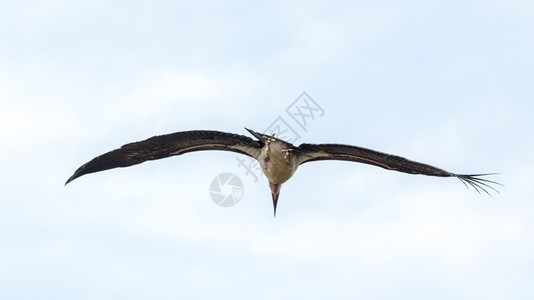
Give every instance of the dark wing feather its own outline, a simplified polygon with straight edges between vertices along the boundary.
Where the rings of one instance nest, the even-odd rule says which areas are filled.
[[[259,154],[262,144],[246,136],[216,131],[185,131],[165,135],[155,136],[145,140],[124,145],[120,148],[101,155],[95,158],[78,168],[72,176],[67,180],[66,184],[79,177],[87,174],[119,167],[126,167],[142,163],[146,161],[159,159],[194,151],[209,150],[216,150],[231,151],[247,155],[256,158]]]
[[[413,174],[419,174],[431,176],[446,177],[455,177],[461,180],[464,184],[472,186],[478,193],[481,190],[489,194],[487,188],[491,189],[498,192],[495,188],[488,184],[495,184],[500,185],[499,183],[479,177],[493,174],[455,174],[427,164],[417,162],[398,156],[380,152],[360,147],[346,145],[332,144],[302,144],[298,147],[302,153],[300,164],[307,162],[323,160],[340,160],[357,162],[374,165],[380,167],[390,170]]]

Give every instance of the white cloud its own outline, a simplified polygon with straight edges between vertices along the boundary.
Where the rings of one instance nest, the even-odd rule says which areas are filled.
[[[250,99],[265,88],[256,74],[245,71],[229,72],[223,76],[205,70],[201,71],[186,72],[168,68],[168,69],[149,70],[140,86],[131,86],[127,93],[123,98],[112,101],[108,104],[104,104],[102,113],[104,117],[138,118],[171,111],[180,122],[186,123],[198,118],[208,119],[219,113],[221,108],[228,105],[228,100],[232,99],[232,106],[237,107],[254,99]],[[202,115],[192,113],[191,107],[197,109],[202,106]]]
[[[0,91],[0,96],[2,108],[0,112],[0,138],[6,141],[11,141],[13,149],[17,149],[18,147],[39,144],[46,140],[62,138],[72,136],[77,132],[81,132],[85,130],[83,124],[77,122],[76,117],[61,97],[61,92],[57,92],[53,90],[53,85],[49,87],[45,87],[43,82],[32,81],[37,78],[29,75],[22,78],[10,77],[8,72],[0,75],[0,85],[4,87]]]

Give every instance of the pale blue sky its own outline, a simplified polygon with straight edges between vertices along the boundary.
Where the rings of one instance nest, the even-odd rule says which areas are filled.
[[[276,1],[267,3],[236,1],[0,1],[0,182],[0,298],[5,299],[445,299],[534,299],[534,190],[531,177],[534,169],[534,88],[534,5],[529,1]],[[244,126],[263,132],[277,117],[286,117],[284,110],[305,90],[326,112],[301,132],[301,142],[353,144],[403,156],[458,173],[500,172],[492,178],[506,185],[490,197],[465,188],[459,180],[401,174],[366,165],[343,162],[323,162],[303,165],[282,189],[277,217],[273,218],[270,191],[264,178],[257,183],[237,165],[236,154],[223,152],[198,153],[85,176],[64,187],[63,183],[79,166],[99,154],[154,135],[194,129],[213,129],[245,134]],[[238,173],[245,185],[244,199],[233,208],[219,208],[209,197],[210,180],[222,172]]]

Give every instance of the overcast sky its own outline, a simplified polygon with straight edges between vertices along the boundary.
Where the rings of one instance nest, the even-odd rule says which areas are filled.
[[[230,1],[1,1],[0,11],[0,299],[508,299],[534,299],[534,186],[532,182],[534,167],[534,5],[529,1],[282,1],[260,2]],[[243,127],[261,131],[282,121],[299,136],[296,142],[353,144],[425,162],[456,173],[501,173],[488,178],[504,184],[489,196],[466,188],[458,179],[415,176],[350,162],[320,162],[303,165],[282,188],[276,219],[272,214],[272,200],[265,176],[257,180],[238,162],[239,155],[231,152],[200,152],[84,176],[64,187],[64,182],[79,166],[98,155],[126,144],[160,134],[197,129],[212,129],[249,135]],[[232,172],[244,182],[243,199],[233,207],[218,207],[209,196],[210,183],[218,174]],[[290,114],[303,101],[299,96],[304,92],[315,101],[315,109],[302,127]]]

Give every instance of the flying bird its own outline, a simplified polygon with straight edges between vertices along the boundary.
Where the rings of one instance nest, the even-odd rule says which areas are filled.
[[[218,131],[202,130],[186,131],[152,137],[142,141],[126,144],[119,148],[96,157],[77,169],[71,177],[66,181],[65,185],[77,178],[87,174],[120,167],[126,167],[139,164],[151,160],[155,160],[195,151],[212,150],[232,151],[249,156],[259,161],[261,167],[269,182],[275,215],[281,187],[283,183],[290,179],[300,165],[309,162],[325,160],[333,160],[350,161],[368,164],[404,173],[443,177],[455,177],[462,181],[466,187],[471,186],[478,192],[482,191],[489,194],[488,189],[499,192],[489,184],[501,184],[481,177],[496,173],[476,174],[455,174],[430,165],[413,161],[402,157],[355,146],[336,144],[314,144],[304,143],[297,146],[271,135],[262,134],[246,128],[256,139],[246,136]]]

